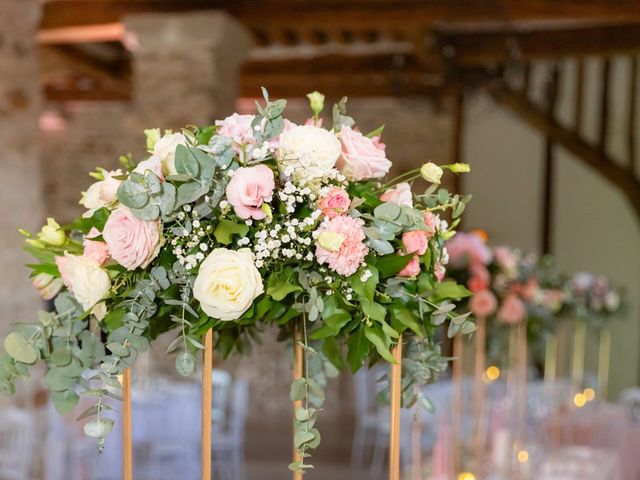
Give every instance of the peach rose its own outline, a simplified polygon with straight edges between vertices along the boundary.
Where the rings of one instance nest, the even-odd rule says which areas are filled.
[[[509,294],[503,301],[497,314],[499,319],[508,324],[516,324],[524,320],[526,316],[526,308],[523,302],[514,294]]]
[[[398,274],[398,276],[409,277],[413,277],[417,276],[420,272],[420,267],[419,258],[416,254]]]
[[[403,233],[402,238],[402,242],[406,252],[409,253],[414,253],[418,255],[424,255],[428,247],[428,241],[427,236],[425,232],[421,230],[416,230]]]
[[[488,317],[495,313],[497,306],[497,301],[493,293],[488,290],[482,290],[475,293],[470,299],[469,306],[473,314],[480,317]]]
[[[139,267],[146,267],[158,254],[160,246],[161,225],[159,221],[146,221],[138,219],[127,207],[121,205],[112,212],[105,225],[103,232],[103,238],[108,246],[111,257],[117,262],[129,270],[133,270]]]
[[[100,233],[94,226],[86,236],[83,242],[84,249],[83,256],[94,260],[101,265],[109,258],[109,247],[105,242],[92,240],[94,238],[100,235]]]
[[[333,218],[338,215],[345,213],[349,209],[350,203],[350,199],[348,193],[343,189],[338,187],[334,187],[323,197],[318,201],[318,207],[322,212],[323,215],[329,218]]]
[[[235,171],[231,180],[227,186],[226,191],[227,199],[233,207],[236,214],[242,219],[249,219],[262,220],[267,216],[266,212],[261,208],[265,202],[270,201],[275,187],[274,176],[272,170],[268,167],[264,165],[257,165],[253,167],[243,167],[239,168]]]
[[[375,143],[369,138],[347,126],[343,126],[340,131],[339,136],[342,146],[342,154],[337,163],[337,167],[344,175],[353,180],[361,180],[373,178],[380,178],[387,174],[391,166],[391,162],[386,157],[384,149],[379,148],[380,143]]]
[[[424,214],[424,222],[426,226],[426,232],[428,237],[430,237],[434,235],[436,231],[436,219],[434,214],[430,211],[425,211]]]
[[[403,182],[398,184],[393,188],[386,191],[380,196],[380,200],[384,202],[388,202],[406,206],[413,207],[413,201],[412,196],[411,187],[408,182]]]

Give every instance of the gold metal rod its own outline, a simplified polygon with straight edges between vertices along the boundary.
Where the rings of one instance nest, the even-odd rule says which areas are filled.
[[[205,348],[203,354],[202,377],[202,392],[201,431],[201,480],[211,480],[212,470],[212,377],[213,355],[213,333],[210,328],[205,334],[204,343]]]
[[[556,357],[557,361],[556,366],[556,378],[561,379],[565,377],[567,372],[565,367],[568,347],[568,320],[560,320],[556,333],[557,339],[556,341],[557,345],[557,353]]]
[[[518,351],[517,362],[518,376],[517,426],[517,433],[518,449],[523,449],[526,443],[526,427],[527,383],[527,321],[525,318],[517,327]]]
[[[586,322],[578,320],[575,322],[573,343],[572,364],[572,380],[575,388],[581,390],[584,382],[584,365],[585,357],[586,335]]]
[[[122,384],[123,401],[122,414],[123,450],[123,480],[133,480],[133,458],[132,435],[132,415],[131,392],[131,369],[128,368],[123,371]]]
[[[547,386],[552,384],[556,381],[557,371],[557,366],[558,344],[557,338],[555,335],[551,335],[546,338],[545,351],[544,376],[544,382]]]
[[[454,359],[452,365],[453,388],[452,411],[452,445],[451,460],[452,464],[451,468],[455,476],[461,470],[461,439],[462,421],[462,389],[464,356],[464,341],[462,335],[459,334],[454,337],[453,344],[453,355]]]
[[[303,351],[301,343],[302,341],[302,329],[299,322],[294,325],[293,360],[294,361],[293,368],[293,377],[295,381],[303,377],[303,370],[304,366],[303,359]],[[302,460],[299,452],[296,448],[294,443],[293,448],[293,461],[298,462]],[[303,480],[303,472],[299,470],[293,472],[293,480]],[[295,419],[295,411],[302,406],[302,401],[295,401],[293,405],[293,413]],[[305,320],[301,319],[300,322]]]
[[[423,473],[422,460],[422,451],[421,436],[422,432],[421,413],[421,406],[416,403],[413,419],[411,434],[411,443],[412,451],[411,455],[412,459],[412,480],[422,480]],[[419,387],[415,386],[413,391],[419,392]]]
[[[394,362],[391,366],[390,412],[390,437],[389,460],[389,480],[400,480],[400,427],[401,405],[401,388],[402,366],[402,346],[403,338],[401,336],[392,351]]]
[[[611,343],[611,330],[607,327],[602,327],[600,331],[598,362],[598,378],[599,396],[602,400],[606,400],[608,396],[609,375],[610,369]]]
[[[485,397],[484,378],[486,367],[486,319],[479,316],[476,320],[475,345],[475,410],[475,439],[476,461],[482,465],[484,450],[483,433],[482,425],[484,414],[484,401]]]

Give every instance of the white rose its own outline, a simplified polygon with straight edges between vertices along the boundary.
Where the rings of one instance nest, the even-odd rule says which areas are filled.
[[[235,251],[222,248],[213,250],[202,263],[195,281],[193,291],[194,296],[200,303],[203,311],[212,317],[225,321],[238,319],[249,309],[255,299],[264,292],[263,282],[259,272],[255,266],[253,255],[249,249],[245,248]]]
[[[437,165],[431,162],[425,164],[421,166],[420,172],[422,176],[426,181],[437,184],[441,183],[441,178],[443,174],[443,169]]]
[[[282,172],[288,167],[293,167],[293,179],[318,179],[327,174],[335,165],[341,154],[341,143],[334,134],[324,129],[310,125],[294,126],[280,135],[277,157],[279,167]]]
[[[92,313],[96,316],[98,320],[102,320],[106,313],[106,307],[104,303],[99,301],[107,295],[111,287],[111,282],[108,274],[95,260],[82,256],[72,255],[65,252],[64,256],[59,256],[55,258],[59,270],[64,283],[75,298],[85,310],[92,308]]]
[[[84,206],[87,210],[82,216],[89,219],[97,210],[113,203],[117,200],[117,191],[121,181],[113,177],[124,175],[121,169],[114,170],[116,171],[105,172],[103,180],[93,183],[83,195],[79,203]]]
[[[175,167],[175,152],[178,145],[188,145],[184,135],[180,133],[174,133],[172,134],[166,134],[156,142],[153,148],[153,155],[160,157],[163,172],[167,175],[173,175],[177,174]]]

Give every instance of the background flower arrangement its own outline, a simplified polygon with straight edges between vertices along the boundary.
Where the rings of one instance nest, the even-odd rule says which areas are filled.
[[[91,174],[97,180],[81,197],[86,212],[71,225],[60,226],[51,218],[38,234],[25,233],[28,251],[34,255],[33,284],[45,299],[54,299],[54,312],[40,312],[38,324],[19,323],[4,342],[6,353],[0,357],[0,389],[12,394],[15,378],[28,376],[30,366],[42,359],[48,366],[45,382],[60,413],[74,409],[81,394],[96,399],[93,405],[78,416],[87,420],[83,430],[102,444],[113,425],[111,400],[121,396],[118,377],[159,334],[173,329],[177,336],[167,350],[176,352],[176,368],[183,376],[193,373],[203,334],[211,328],[216,334],[216,348],[225,356],[234,351],[246,353],[265,325],[278,325],[282,339],[291,339],[298,330],[305,353],[305,375],[291,385],[291,399],[302,404],[296,411],[294,443],[302,459],[289,466],[296,471],[311,467],[305,460],[321,440],[315,422],[324,398],[325,378],[348,365],[353,371],[382,359],[392,362],[391,349],[407,333],[411,347],[402,388],[406,405],[423,399],[414,386],[431,380],[443,368],[444,360],[433,336],[435,328],[449,320],[449,335],[474,331],[468,314],[455,315],[454,302],[471,294],[466,288],[444,278],[448,255],[444,242],[452,237],[469,197],[462,198],[438,187],[444,170],[460,173],[470,170],[466,164],[438,166],[430,163],[383,184],[382,180],[391,166],[380,138],[382,128],[364,136],[346,110],[346,98],[332,107],[333,128],[322,128],[323,95],[315,92],[309,96],[313,116],[303,125],[296,125],[283,118],[284,100],[270,101],[265,90],[265,104],[257,104],[258,115],[234,115],[205,128],[190,127],[179,132],[146,130],[149,157],[136,164],[130,157],[121,157],[122,168],[114,171],[97,170]],[[423,195],[412,195],[411,183],[420,177],[430,183]],[[438,215],[450,212],[451,225]]]

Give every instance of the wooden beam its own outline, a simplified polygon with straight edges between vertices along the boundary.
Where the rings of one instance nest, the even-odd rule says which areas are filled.
[[[606,152],[609,128],[610,97],[609,92],[610,89],[611,65],[609,58],[604,58],[602,62],[602,82],[600,104],[600,114],[599,137],[599,148],[604,152]]]
[[[637,106],[639,82],[638,81],[638,60],[636,55],[632,55],[629,60],[630,64],[630,82],[629,93],[628,116],[628,131],[627,135],[628,141],[628,157],[632,172],[635,173],[636,157],[636,138],[637,116]]]
[[[554,141],[574,155],[585,164],[600,174],[620,190],[628,198],[640,221],[640,181],[627,169],[617,164],[602,151],[588,144],[575,132],[570,130],[563,126],[544,112],[540,111],[537,107],[521,94],[507,87],[503,86],[500,88],[492,91],[494,97],[498,102],[511,110],[521,118],[544,134],[554,139]]]
[[[574,102],[575,106],[574,117],[574,129],[579,134],[581,133],[582,127],[584,88],[585,77],[584,72],[585,68],[583,59],[577,59],[576,68],[576,74],[575,93]]]

